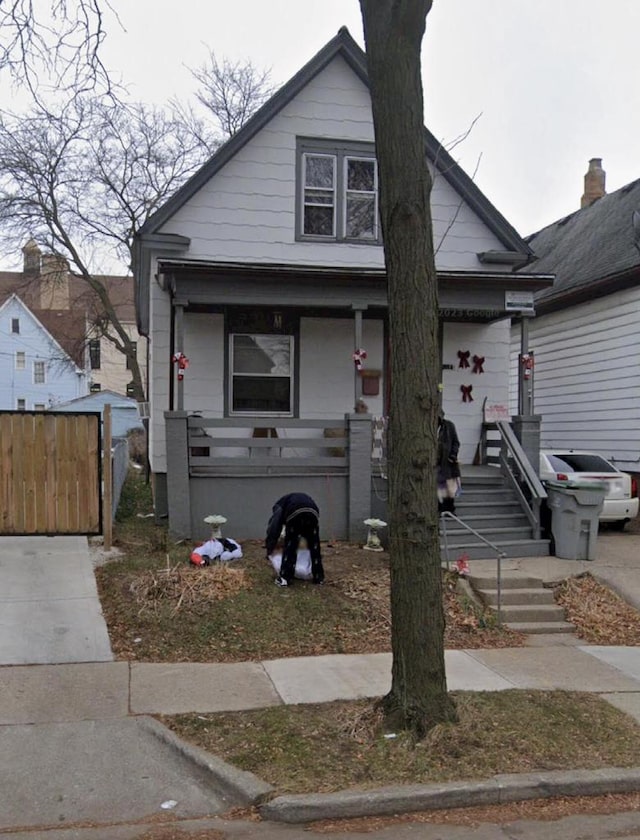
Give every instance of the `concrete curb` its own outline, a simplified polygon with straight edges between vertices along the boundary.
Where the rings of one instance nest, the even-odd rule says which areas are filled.
[[[138,719],[144,728],[161,741],[166,744],[199,769],[212,777],[215,785],[232,804],[245,806],[259,804],[274,793],[274,788],[251,773],[241,770],[201,749],[186,742],[157,720],[149,716],[139,716]]]
[[[303,823],[327,819],[385,816],[426,810],[501,804],[519,801],[560,796],[592,796],[606,794],[640,791],[640,768],[609,768],[597,770],[557,771],[496,776],[489,780],[425,785],[397,786],[365,791],[344,791],[327,794],[289,795],[277,797],[259,807],[260,815],[265,819],[288,823]]]

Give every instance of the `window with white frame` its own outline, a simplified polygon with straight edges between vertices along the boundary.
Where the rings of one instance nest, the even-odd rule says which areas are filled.
[[[37,411],[45,411],[46,405],[41,403],[37,403],[35,404],[34,405],[34,410]]]
[[[293,361],[294,339],[292,335],[235,333],[229,336],[230,385],[229,405],[231,414],[252,414],[293,415]]]
[[[25,370],[26,366],[26,355],[25,351],[17,351],[15,355],[15,370]]]
[[[26,399],[24,398],[17,398],[16,405],[18,411],[26,411]]]
[[[20,334],[20,322],[19,318],[12,318],[11,321],[11,332],[14,334]]]
[[[378,173],[373,148],[370,144],[333,144],[329,141],[298,140],[298,177],[299,209],[297,221],[297,234],[299,239],[310,239],[316,241],[340,241],[380,243],[378,196]]]
[[[33,380],[34,384],[44,384],[46,381],[46,367],[44,361],[35,361],[33,367]]]

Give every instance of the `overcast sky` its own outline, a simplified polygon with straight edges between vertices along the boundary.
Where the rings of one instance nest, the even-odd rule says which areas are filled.
[[[640,176],[640,162],[636,155],[640,133],[640,0],[456,0],[434,0],[424,44],[425,124],[445,144],[459,136],[481,114],[469,137],[452,152],[470,175],[479,166],[475,178],[478,185],[521,234],[526,235],[578,208],[589,158],[602,157],[610,192]],[[271,67],[274,80],[283,84],[345,24],[359,44],[364,45],[358,0],[207,0],[181,0],[178,4],[164,0],[114,1],[126,33],[113,24],[106,45],[106,62],[131,84],[134,96],[157,101],[194,89],[185,65],[198,66],[212,47],[218,57],[249,58],[260,67]]]
[[[468,138],[451,152],[469,174],[475,172],[476,183],[521,234],[526,235],[578,208],[589,157],[602,157],[610,192],[640,176],[640,163],[636,155],[640,133],[640,49],[640,0],[438,0],[434,0],[424,44],[425,123],[437,138],[448,144],[481,115]],[[123,26],[110,19],[103,55],[106,64],[128,84],[133,98],[159,103],[193,91],[194,83],[184,65],[199,66],[211,47],[219,58],[250,58],[257,67],[271,67],[273,81],[283,84],[345,24],[358,43],[364,45],[358,0],[179,0],[111,0]]]

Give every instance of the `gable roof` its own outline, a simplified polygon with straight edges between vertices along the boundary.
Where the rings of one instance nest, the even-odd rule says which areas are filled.
[[[16,293],[11,293],[0,305],[0,311],[12,302],[16,302],[25,313],[26,316],[31,318],[42,331],[47,339],[60,349],[63,356],[67,356],[74,366],[78,369],[82,369],[82,359],[78,360],[77,346],[75,353],[70,351],[48,326],[46,322],[60,330],[61,324],[54,319],[59,318],[64,319],[64,316],[69,316],[72,314],[62,310],[40,310],[37,315]],[[73,318],[67,318],[67,325],[73,325]],[[71,343],[68,339],[67,344]]]
[[[266,102],[241,129],[218,150],[201,169],[197,172],[147,220],[138,233],[138,237],[158,233],[159,229],[194,195],[250,140],[311,81],[338,56],[342,57],[364,84],[369,88],[366,55],[351,36],[346,27],[342,27],[334,38],[329,41],[316,55]],[[431,133],[425,127],[424,132],[427,156],[442,175],[475,212],[506,248],[530,256],[531,251],[526,242],[498,211]]]
[[[562,307],[598,294],[605,294],[623,286],[640,283],[640,183],[639,179],[540,230],[526,239],[536,255],[536,271],[556,273],[556,280],[552,288],[536,293],[536,308],[538,312]]]

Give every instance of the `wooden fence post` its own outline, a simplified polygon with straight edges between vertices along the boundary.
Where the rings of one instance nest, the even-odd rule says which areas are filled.
[[[112,446],[112,427],[111,404],[105,404],[103,412],[103,530],[104,550],[109,551],[112,546],[112,524],[113,520],[112,501],[112,458],[111,454]]]

